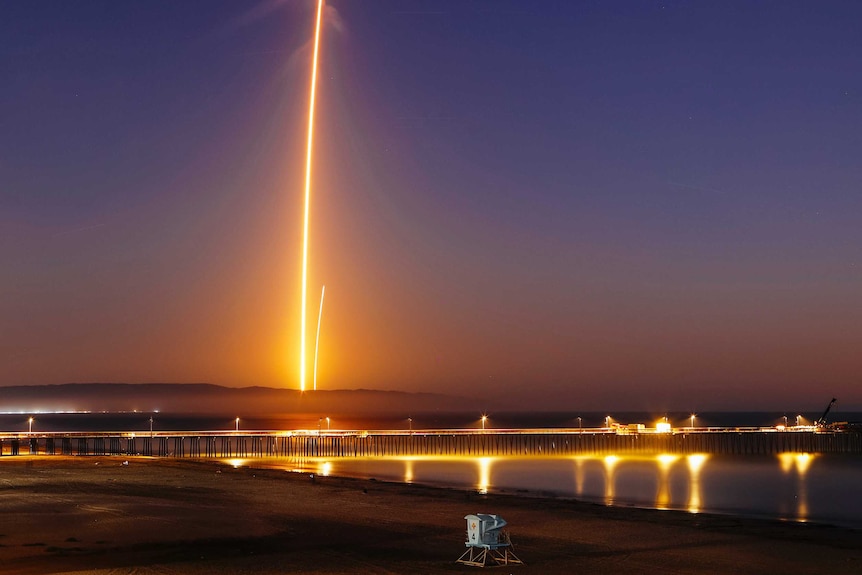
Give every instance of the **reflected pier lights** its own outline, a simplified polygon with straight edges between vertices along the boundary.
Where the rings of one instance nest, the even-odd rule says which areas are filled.
[[[322,13],[324,4],[323,0],[318,0],[313,51],[308,121],[305,187],[305,195],[303,222],[302,284],[301,289],[301,323],[299,391],[305,391],[306,381],[307,296],[308,265],[309,221],[311,185],[315,97],[319,44]]]

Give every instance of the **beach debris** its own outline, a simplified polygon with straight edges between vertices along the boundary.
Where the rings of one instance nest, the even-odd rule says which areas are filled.
[[[126,461],[123,461],[121,465],[123,466],[127,466],[129,465],[129,461],[128,460],[124,460]]]
[[[465,516],[467,527],[467,540],[464,545],[468,548],[456,562],[471,566],[481,567],[490,566],[524,564],[513,552],[511,540],[508,532],[502,529],[508,524],[502,517],[492,514],[484,514],[478,513]]]

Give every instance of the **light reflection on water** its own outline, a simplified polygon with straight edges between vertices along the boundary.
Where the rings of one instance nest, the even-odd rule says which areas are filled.
[[[774,456],[733,457],[698,454],[683,456],[671,454],[647,455],[604,455],[565,457],[459,457],[431,456],[352,458],[261,459],[246,462],[251,465],[327,475],[362,477],[402,482],[470,488],[482,493],[490,491],[517,492],[569,497],[612,505],[632,505],[651,508],[688,510],[693,513],[702,511],[771,517],[799,521],[814,521],[862,527],[862,458],[851,456],[834,456],[791,453]]]
[[[697,513],[700,509],[702,504],[701,499],[700,473],[708,457],[703,454],[693,454],[686,457],[689,471],[689,491],[688,510],[693,513]]]
[[[478,469],[478,474],[479,478],[477,488],[478,493],[487,494],[491,484],[490,474],[492,458],[486,457],[482,457],[477,459]]]
[[[413,459],[405,459],[404,464],[405,469],[404,472],[404,482],[409,484],[413,482]]]
[[[604,499],[606,504],[610,505],[614,503],[615,491],[614,469],[620,457],[613,455],[607,455],[603,459],[605,478],[605,490]],[[579,492],[577,495],[581,495]]]
[[[669,508],[671,501],[669,478],[669,473],[672,466],[679,458],[679,455],[662,454],[656,457],[659,471],[658,487],[655,506],[659,509],[665,509]]]
[[[808,517],[808,496],[806,475],[814,457],[812,454],[804,453],[784,453],[778,455],[781,465],[782,472],[786,475],[794,476],[797,495],[795,514],[798,521],[807,521]]]

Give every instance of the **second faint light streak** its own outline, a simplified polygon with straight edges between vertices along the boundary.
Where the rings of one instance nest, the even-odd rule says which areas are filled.
[[[325,284],[322,288],[321,294],[316,338],[315,345],[314,365],[313,376],[313,390],[317,390],[318,357],[319,351],[320,331],[325,292]]]

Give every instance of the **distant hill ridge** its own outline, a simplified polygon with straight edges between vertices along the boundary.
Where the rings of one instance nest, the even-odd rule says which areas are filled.
[[[46,385],[0,387],[0,412],[95,411],[126,411],[188,413],[224,413],[226,409],[251,414],[297,413],[319,411],[369,413],[378,413],[464,409],[477,409],[479,401],[438,394],[364,389],[348,390],[322,390],[301,392],[297,390],[256,386],[235,388],[206,383],[67,383]]]

